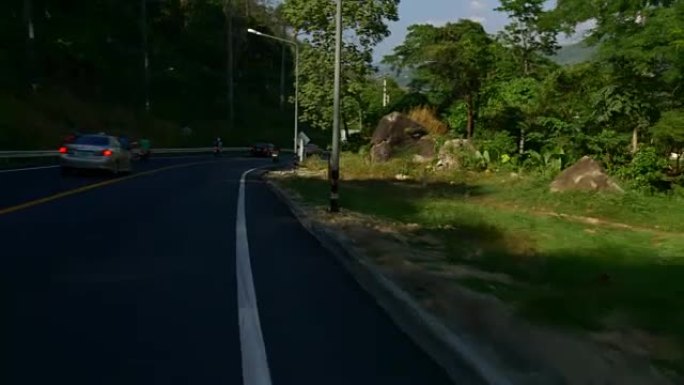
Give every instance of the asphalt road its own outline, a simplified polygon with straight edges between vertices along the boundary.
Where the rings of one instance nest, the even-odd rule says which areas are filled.
[[[244,188],[244,223],[238,217],[239,180],[245,170],[272,165],[268,159],[214,159],[203,157],[164,160],[154,159],[136,176],[116,180],[99,176],[62,177],[55,167],[0,174],[0,236],[2,313],[0,343],[4,359],[0,371],[0,384],[62,384],[232,384],[261,385],[258,379],[270,378],[273,384],[324,385],[348,384],[439,385],[449,383],[443,371],[403,334],[323,247],[302,228],[283,204],[259,180],[259,170],[248,175]]]

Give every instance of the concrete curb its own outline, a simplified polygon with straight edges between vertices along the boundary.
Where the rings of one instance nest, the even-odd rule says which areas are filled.
[[[330,230],[313,220],[278,186],[270,181],[264,181],[279,199],[284,202],[299,221],[323,246],[333,253],[339,261],[352,275],[365,291],[369,292],[399,327],[436,362],[443,368],[454,383],[462,384],[471,383],[494,385],[506,385],[528,383],[549,383],[539,378],[533,379],[528,377],[524,379],[515,374],[509,375],[497,365],[498,358],[477,348],[477,344],[465,335],[458,335],[448,328],[436,317],[426,311],[407,293],[386,277],[374,266],[370,264],[360,251],[350,246],[352,242],[346,236]],[[473,377],[477,378],[476,382],[466,380]],[[469,374],[464,373],[464,368]]]

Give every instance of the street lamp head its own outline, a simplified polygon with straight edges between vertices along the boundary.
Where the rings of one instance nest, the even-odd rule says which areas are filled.
[[[251,28],[247,29],[247,32],[250,33],[258,35],[262,35],[262,33]]]

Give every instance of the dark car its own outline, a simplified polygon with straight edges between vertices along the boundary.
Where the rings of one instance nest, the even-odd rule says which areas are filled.
[[[251,147],[250,153],[252,156],[259,157],[270,157],[279,153],[279,149],[275,145],[271,143],[257,143]]]

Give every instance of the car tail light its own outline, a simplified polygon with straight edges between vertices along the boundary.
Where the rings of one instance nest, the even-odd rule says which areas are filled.
[[[108,157],[112,155],[114,153],[111,150],[107,149],[102,152],[102,155]]]
[[[60,147],[58,151],[59,151],[60,154],[66,154],[68,151],[67,147],[63,146],[61,147]]]

